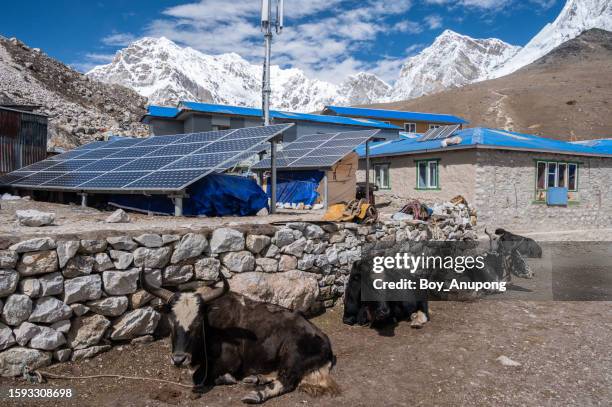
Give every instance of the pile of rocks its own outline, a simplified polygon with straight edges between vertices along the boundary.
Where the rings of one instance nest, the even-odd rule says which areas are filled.
[[[447,240],[453,241],[458,240],[470,239],[477,240],[477,235],[473,228],[477,223],[477,213],[476,209],[467,203],[459,203],[445,202],[443,203],[437,203],[432,206],[432,220],[436,221],[436,227],[441,228],[442,232],[440,236]]]
[[[49,364],[51,360],[64,361],[91,357],[110,348],[114,343],[151,340],[161,317],[154,307],[159,300],[141,289],[138,272],[144,267],[150,284],[177,290],[187,290],[217,279],[220,273],[229,278],[231,289],[252,299],[278,304],[289,308],[306,312],[333,306],[335,301],[341,297],[353,263],[359,260],[365,252],[373,248],[387,248],[401,242],[429,240],[433,236],[428,223],[416,221],[387,221],[376,225],[292,223],[281,226],[221,228],[197,233],[123,235],[77,240],[73,237],[41,237],[17,242],[0,250],[0,374],[6,376],[19,375],[24,362],[35,368]],[[457,224],[466,225],[465,218]]]

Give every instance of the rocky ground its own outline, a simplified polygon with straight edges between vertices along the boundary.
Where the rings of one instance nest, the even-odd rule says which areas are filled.
[[[90,78],[51,58],[38,48],[31,48],[14,38],[8,39],[0,36],[0,104],[20,104],[41,106],[35,111],[49,116],[49,146],[71,148],[111,133],[124,135],[141,136],[148,134],[147,127],[138,122],[144,114],[146,99],[129,89],[118,85],[105,84]]]
[[[325,397],[317,399],[295,392],[267,402],[265,406],[373,406],[472,406],[493,405],[516,406],[607,406],[612,398],[612,349],[608,334],[612,326],[612,302],[559,302],[481,301],[477,302],[439,302],[432,305],[432,320],[423,330],[413,330],[405,323],[381,332],[365,328],[344,326],[341,322],[342,309],[338,307],[313,320],[330,336],[338,361],[333,373],[343,393],[335,398]],[[77,396],[72,400],[7,401],[5,405],[73,406],[80,405],[121,406],[239,406],[241,397],[250,389],[244,385],[218,387],[195,401],[188,389],[154,382],[107,378],[90,380],[53,380],[43,387],[75,389]],[[52,373],[73,376],[107,374],[152,377],[189,384],[189,376],[185,370],[178,370],[169,363],[169,345],[167,340],[140,345],[116,348],[91,360],[67,363],[48,368]],[[0,388],[27,387],[21,380],[0,379]],[[521,366],[505,366],[496,359],[502,355],[518,362]]]

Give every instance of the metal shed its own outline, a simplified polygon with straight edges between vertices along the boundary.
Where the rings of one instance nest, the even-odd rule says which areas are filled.
[[[7,173],[42,160],[46,158],[47,146],[47,116],[17,109],[0,106],[0,174]]]

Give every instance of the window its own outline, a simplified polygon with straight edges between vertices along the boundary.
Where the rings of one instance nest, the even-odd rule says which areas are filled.
[[[439,189],[439,160],[425,160],[416,162],[417,172],[417,189]]]
[[[417,132],[416,127],[416,123],[404,123],[404,130],[409,133],[415,133]]]
[[[375,164],[374,167],[375,179],[375,183],[379,189],[389,189],[391,188],[390,184],[389,171],[390,164]]]
[[[574,192],[577,191],[578,169],[578,163],[564,162],[537,161],[536,166],[536,195],[538,200],[544,200],[545,195],[541,194],[537,192],[545,191],[550,187],[566,187],[570,191]]]
[[[434,129],[439,128],[442,126],[438,124],[429,124],[429,129]]]
[[[212,131],[217,131],[226,130],[230,129],[230,126],[218,125],[212,125]]]

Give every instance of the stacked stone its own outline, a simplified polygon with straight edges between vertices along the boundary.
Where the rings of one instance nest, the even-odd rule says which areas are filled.
[[[154,307],[160,301],[141,289],[138,272],[144,266],[149,284],[183,291],[218,279],[220,273],[229,278],[232,290],[255,300],[268,302],[304,312],[331,306],[342,294],[352,266],[371,247],[391,247],[397,242],[426,240],[431,238],[430,225],[417,221],[388,221],[377,225],[290,223],[277,229],[269,228],[269,234],[244,233],[233,228],[219,228],[208,234],[190,233],[179,235],[145,233],[138,236],[115,236],[97,240],[42,237],[19,242],[0,251],[0,376],[20,375],[24,362],[34,368],[48,365],[52,361],[77,360],[94,356],[109,349],[113,344],[134,341],[150,340],[161,317]],[[469,218],[448,217],[452,223],[442,229],[447,236],[457,238],[458,226],[467,231],[469,222]]]
[[[476,226],[477,216],[476,209],[468,204],[460,203],[454,204],[450,202],[439,203],[434,204],[432,208],[433,212],[431,220],[435,221],[435,227],[442,229],[442,238],[450,241],[454,241],[470,239],[477,240],[477,233],[472,229]]]

